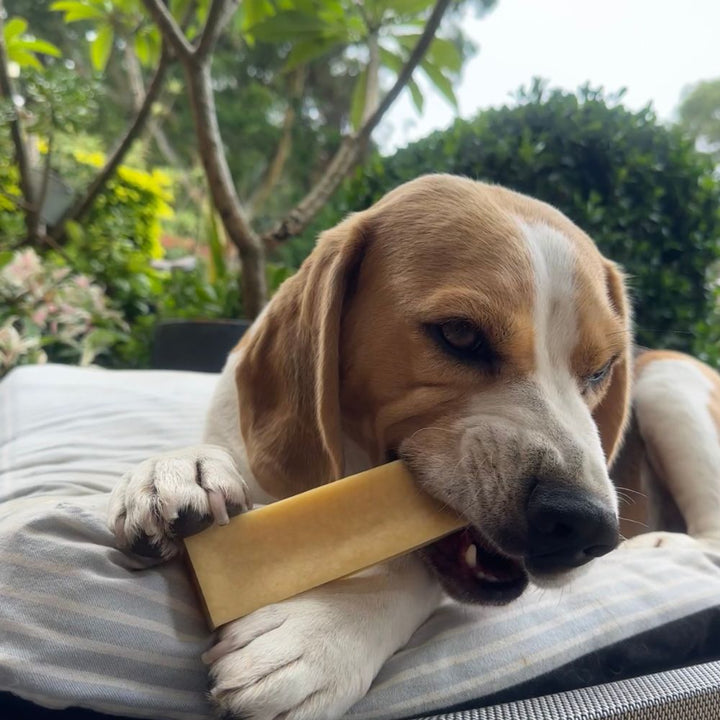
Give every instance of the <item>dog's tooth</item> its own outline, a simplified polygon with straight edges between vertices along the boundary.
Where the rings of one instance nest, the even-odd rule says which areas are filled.
[[[475,577],[481,580],[484,580],[488,582],[500,582],[500,579],[496,576],[492,574],[487,573],[480,569],[476,569],[475,573]]]
[[[477,564],[477,548],[475,544],[470,544],[467,549],[465,553],[465,560],[467,564],[470,568],[476,568]]]

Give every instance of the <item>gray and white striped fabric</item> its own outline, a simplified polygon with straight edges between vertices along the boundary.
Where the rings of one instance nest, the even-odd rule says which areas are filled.
[[[112,371],[55,366],[18,368],[0,383],[0,689],[48,707],[82,707],[129,717],[193,719],[210,717],[205,697],[205,671],[198,657],[211,642],[182,563],[154,566],[116,551],[104,521],[107,492],[125,470],[154,453],[197,442],[215,376],[192,373],[148,371]],[[614,553],[593,563],[580,580],[560,590],[533,590],[505,608],[473,608],[446,602],[414,636],[407,647],[388,660],[367,696],[348,713],[355,720],[387,720],[437,712],[526,681],[591,652],[660,625],[720,604],[720,560],[694,551],[639,550]]]

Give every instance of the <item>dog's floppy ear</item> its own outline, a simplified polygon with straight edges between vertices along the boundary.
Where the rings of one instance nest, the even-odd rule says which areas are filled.
[[[605,269],[605,276],[608,295],[614,309],[622,320],[624,329],[624,349],[613,369],[610,384],[606,394],[599,404],[593,411],[593,416],[599,431],[608,466],[611,466],[622,444],[624,434],[630,414],[630,402],[632,371],[632,323],[630,306],[625,289],[624,277],[618,266],[606,260]]]
[[[339,342],[341,319],[347,295],[359,268],[367,244],[361,214],[356,214],[320,236],[317,246],[295,275],[287,280],[240,344],[241,357],[236,372],[240,409],[240,424],[250,466],[258,482],[272,497],[281,498],[342,477],[344,469],[339,394]]]

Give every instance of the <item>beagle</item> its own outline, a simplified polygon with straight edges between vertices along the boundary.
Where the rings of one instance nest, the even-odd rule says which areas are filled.
[[[204,659],[210,666],[212,700],[222,717],[299,720],[339,717],[365,693],[385,660],[405,644],[446,592],[464,602],[505,603],[521,595],[528,582],[555,584],[577,573],[581,565],[616,548],[619,536],[619,502],[609,474],[628,426],[634,439],[617,463],[629,473],[619,483],[632,491],[641,479],[660,489],[656,508],[670,495],[689,534],[640,536],[630,543],[712,542],[720,522],[720,486],[714,470],[720,466],[720,378],[705,366],[680,354],[646,353],[636,363],[638,379],[631,399],[633,363],[630,310],[620,269],[601,255],[590,238],[553,207],[502,188],[452,176],[432,175],[403,185],[325,233],[298,272],[287,280],[227,360],[208,413],[204,443],[150,459],[124,476],[110,498],[109,522],[121,546],[170,558],[180,550],[179,538],[204,524],[228,522],[228,516],[400,457],[407,463],[418,484],[465,516],[471,527],[413,554],[262,609],[223,627]]]

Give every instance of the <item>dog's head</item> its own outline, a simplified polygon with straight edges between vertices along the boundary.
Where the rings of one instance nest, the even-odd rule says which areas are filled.
[[[352,216],[325,234],[298,273],[287,281],[243,342],[238,372],[241,426],[251,466],[263,488],[281,498],[359,470],[358,455],[367,468],[400,456],[423,488],[464,515],[472,527],[428,547],[424,552],[450,592],[461,599],[501,603],[522,593],[529,575],[548,580],[614,548],[618,538],[617,501],[606,469],[620,442],[628,407],[630,320],[621,273],[569,219],[547,205],[504,189],[454,177],[427,176],[397,188],[368,210]]]

